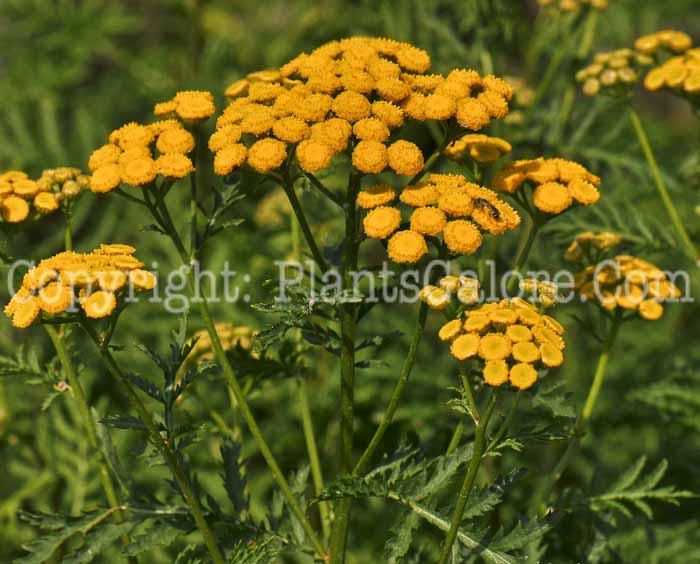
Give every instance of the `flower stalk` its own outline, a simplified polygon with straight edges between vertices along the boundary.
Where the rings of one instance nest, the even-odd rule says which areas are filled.
[[[444,543],[442,549],[438,564],[446,564],[448,561],[459,530],[459,526],[463,517],[467,502],[474,485],[486,445],[486,433],[489,421],[494,410],[496,402],[497,393],[492,393],[488,401],[488,404],[484,413],[479,419],[476,429],[471,459],[460,490],[455,510],[453,514],[448,532]]]
[[[634,108],[630,105],[629,110],[629,116],[643,151],[660,197],[673,226],[679,241],[682,245],[688,257],[694,261],[695,265],[700,267],[700,256],[689,236],[669,193],[663,178],[648,137],[644,128],[641,120]]]

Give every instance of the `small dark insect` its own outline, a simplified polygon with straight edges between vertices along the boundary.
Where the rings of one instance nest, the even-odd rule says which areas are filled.
[[[485,199],[481,198],[474,199],[474,203],[476,206],[483,207],[487,208],[490,212],[494,219],[500,220],[500,213],[498,209],[491,203]]]

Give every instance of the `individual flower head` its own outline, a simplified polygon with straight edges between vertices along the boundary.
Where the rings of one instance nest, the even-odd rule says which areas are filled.
[[[27,328],[43,316],[53,316],[72,311],[79,304],[80,310],[86,317],[97,319],[110,316],[120,304],[135,291],[148,291],[154,288],[157,278],[151,273],[142,269],[143,263],[133,256],[135,249],[128,245],[103,245],[89,253],[63,252],[42,261],[25,274],[21,287],[4,309],[5,314],[11,318],[14,327]]]
[[[423,168],[422,151],[410,141],[400,139],[387,146],[392,131],[411,121],[437,120],[455,129],[461,127],[475,131],[484,128],[494,119],[503,119],[508,112],[512,91],[506,81],[494,76],[482,76],[474,70],[455,70],[446,75],[428,75],[430,57],[426,52],[408,44],[385,39],[355,37],[328,43],[307,54],[301,54],[277,69],[254,73],[231,84],[226,91],[229,103],[217,121],[217,130],[210,139],[210,147],[217,155],[233,143],[239,143],[241,139],[231,127],[235,126],[249,137],[243,140],[246,150],[263,138],[273,138],[287,145],[301,144],[296,150],[286,149],[304,172],[314,172],[331,167],[332,155],[352,149],[352,165],[362,174],[378,174],[388,167],[400,175],[413,176]],[[214,171],[218,174],[227,174],[236,167],[220,166]],[[171,102],[161,110],[172,111]],[[326,144],[330,150],[324,150],[318,143]],[[300,144],[310,139],[316,143]]]
[[[587,267],[575,276],[575,289],[584,301],[592,300],[605,310],[623,313],[627,311],[637,314],[646,320],[655,320],[663,316],[663,302],[678,300],[681,296],[681,290],[667,278],[666,273],[650,262],[630,255],[618,255],[610,259]]]
[[[454,141],[445,149],[444,153],[448,158],[459,161],[467,157],[481,164],[491,164],[503,156],[512,151],[512,146],[506,141],[497,137],[491,137],[481,134],[468,134]]]
[[[10,223],[18,223],[30,218],[49,214],[60,209],[67,211],[71,204],[82,192],[88,182],[88,178],[79,168],[61,167],[53,169],[45,169],[37,180],[32,180],[24,173],[20,171],[9,171],[0,175],[0,211],[3,221]]]
[[[529,389],[538,381],[541,371],[558,367],[564,362],[564,327],[551,316],[541,314],[533,305],[523,299],[516,299],[484,304],[468,310],[442,327],[438,335],[441,341],[450,342],[450,353],[459,360],[475,362],[480,368],[485,384],[496,387],[509,383],[517,389]]]
[[[534,187],[532,200],[535,208],[548,216],[558,215],[575,205],[591,205],[597,202],[600,197],[598,189],[600,179],[578,163],[558,158],[549,159],[540,158],[531,160],[521,160],[507,165],[493,177],[492,186],[498,192],[516,194],[526,185]]]
[[[186,177],[194,170],[194,166],[188,154],[194,149],[194,137],[178,120],[166,120],[147,125],[143,125],[132,122],[112,132],[109,137],[109,143],[93,151],[87,164],[92,173],[88,184],[93,192],[104,193],[114,190],[122,184],[137,187],[149,185],[158,177],[172,181]]]

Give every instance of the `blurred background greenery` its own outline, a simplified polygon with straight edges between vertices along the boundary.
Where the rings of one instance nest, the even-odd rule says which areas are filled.
[[[463,67],[523,78],[536,89],[548,63],[558,50],[575,51],[564,17],[543,16],[534,2],[515,0],[318,0],[246,2],[239,0],[1,0],[0,11],[0,171],[17,168],[34,175],[55,165],[85,167],[91,151],[105,142],[108,132],[129,121],[149,121],[153,105],[183,89],[209,89],[222,104],[225,86],[249,72],[275,66],[328,40],[359,34],[403,39],[429,51],[437,71]],[[597,440],[587,442],[563,483],[587,483],[595,473],[610,479],[643,453],[653,461],[670,459],[669,483],[700,492],[700,367],[698,306],[692,304],[669,306],[662,322],[637,322],[626,327],[617,345],[592,431]],[[568,56],[524,123],[499,124],[493,132],[513,142],[516,159],[540,154],[577,159],[603,178],[603,200],[596,211],[580,210],[555,225],[539,240],[529,266],[552,271],[564,265],[561,257],[571,235],[582,228],[602,228],[634,232],[642,242],[634,251],[666,268],[691,267],[668,237],[668,225],[628,122],[612,100],[577,97],[567,128],[558,122],[562,96],[582,62]],[[17,556],[34,531],[16,519],[16,510],[79,512],[100,502],[100,491],[87,459],[74,405],[63,400],[40,373],[61,377],[42,330],[14,331],[5,319],[0,320],[0,348],[7,357],[23,356],[25,370],[7,371],[0,383],[0,563]],[[698,120],[686,103],[665,94],[639,94],[638,103],[671,189],[694,241],[700,241]],[[438,451],[445,448],[458,417],[445,405],[457,380],[455,365],[434,337],[440,318],[431,319],[406,400],[386,440],[389,446],[405,435]],[[289,254],[288,216],[266,219],[259,207],[273,187],[251,187],[235,214],[247,220],[230,236],[210,242],[206,260],[251,274],[246,287],[254,302],[270,299],[261,283],[277,273],[271,261]],[[653,526],[630,519],[610,554],[598,561],[643,562],[700,562],[700,521],[695,500],[676,508],[658,508]],[[156,235],[138,230],[148,219],[121,200],[86,194],[76,208],[74,240],[78,250],[88,250],[105,241],[132,243],[146,262],[157,261],[162,270],[177,262],[166,243]],[[666,27],[678,28],[700,38],[700,16],[696,0],[610,0],[611,7],[600,15],[593,51],[628,46],[637,35]],[[294,409],[295,379],[267,378],[254,386],[253,403],[286,470],[294,470],[305,455],[298,415]],[[387,361],[361,372],[356,396],[358,445],[367,442],[386,402],[408,343],[404,334],[371,354]],[[314,382],[312,408],[328,476],[334,473],[337,374],[333,359],[322,354],[306,376]],[[567,361],[557,377],[565,381],[573,404],[580,406],[590,381],[598,345],[572,320],[578,305],[562,310],[570,334]],[[127,310],[115,340],[126,345],[140,341],[162,349],[178,321],[156,304],[142,303]],[[13,237],[8,249],[13,256],[37,259],[57,252],[62,246],[62,218],[55,213]],[[91,351],[76,339],[88,392],[101,415],[119,409],[120,397]],[[373,312],[363,330],[369,335],[411,329],[415,307],[392,303]],[[189,397],[182,407],[185,419],[198,420],[207,409],[227,410],[228,399],[222,382],[214,378],[195,384],[202,401]],[[145,491],[160,491],[159,471],[139,462],[137,440],[119,431],[112,437]],[[217,434],[213,431],[190,451],[202,482],[216,491]],[[216,306],[216,319],[261,329],[272,321],[243,303]],[[313,222],[331,245],[341,239],[339,227],[315,194],[303,194]],[[517,456],[535,477],[551,468],[560,451],[550,445]],[[265,496],[270,486],[253,444],[245,442],[254,487]],[[374,537],[375,518],[357,522],[354,535],[368,539],[366,559],[380,551],[384,536]],[[514,233],[487,248],[500,266],[509,265],[518,236]],[[147,373],[151,366],[132,347],[119,356],[129,368]],[[555,543],[550,561],[587,561]],[[677,383],[673,393],[655,397],[655,385],[662,380]],[[170,552],[154,553],[152,562],[172,562]],[[420,139],[427,153],[433,141],[429,136]],[[570,535],[589,535],[570,524]],[[523,511],[514,497],[511,512]],[[369,251],[366,262],[382,260]],[[7,292],[4,279],[0,291],[4,303]]]

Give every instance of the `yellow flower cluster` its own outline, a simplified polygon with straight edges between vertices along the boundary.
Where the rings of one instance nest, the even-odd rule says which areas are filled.
[[[109,316],[116,308],[118,300],[128,291],[147,291],[153,289],[157,278],[150,272],[142,269],[143,263],[133,256],[135,249],[129,245],[117,244],[104,244],[90,253],[63,252],[42,261],[25,274],[21,287],[4,309],[5,315],[12,318],[13,326],[26,329],[42,314],[53,315],[62,313],[78,302],[88,318],[101,318]]]
[[[458,301],[462,304],[468,305],[472,305],[476,303],[480,300],[480,285],[478,280],[473,277],[449,275],[440,279],[439,286],[429,285],[422,288],[419,294],[419,299],[432,309],[441,310],[446,308],[451,304],[453,296],[456,296]]]
[[[428,251],[425,236],[436,237],[442,234],[443,241],[451,252],[461,254],[473,254],[483,243],[483,233],[497,234],[516,229],[520,223],[520,217],[513,207],[501,200],[495,192],[468,181],[464,176],[449,174],[431,174],[422,182],[404,187],[400,195],[400,201],[413,209],[410,216],[410,229],[395,232],[401,226],[401,214],[398,208],[385,205],[392,202],[396,196],[394,189],[387,185],[375,185],[361,191],[357,198],[357,205],[369,210],[364,219],[364,230],[367,237],[383,239],[391,237],[388,242],[388,255],[394,261],[400,263],[416,263]]]
[[[577,236],[567,249],[564,257],[567,261],[576,263],[580,262],[584,258],[592,259],[594,251],[596,254],[600,251],[608,250],[617,246],[622,242],[622,237],[620,234],[611,232],[600,232],[596,233],[590,232],[583,232]]]
[[[484,164],[490,164],[512,151],[512,145],[503,139],[496,137],[492,137],[482,134],[468,134],[450,143],[444,152],[444,155],[451,159],[459,161],[468,155],[474,161]]]
[[[535,185],[533,196],[533,202],[536,208],[543,212],[550,214],[560,214],[575,204],[590,205],[595,203],[600,199],[600,194],[597,188],[600,184],[600,178],[594,175],[581,165],[572,161],[557,158],[549,159],[539,158],[532,160],[521,160],[507,165],[494,177],[492,185],[497,192],[513,193],[520,189],[527,181]]]
[[[37,181],[30,179],[26,173],[19,171],[10,171],[0,174],[0,211],[3,221],[10,223],[19,223],[30,217],[32,206],[38,214],[47,214],[59,209],[61,202],[78,196],[88,182],[88,178],[79,169],[66,167],[45,170]]]
[[[639,69],[653,64],[654,60],[650,55],[626,48],[596,54],[592,64],[580,70],[576,75],[576,81],[583,83],[582,90],[587,96],[594,96],[599,93],[602,88],[612,88],[618,86],[628,86],[636,83],[639,77]]]
[[[213,94],[207,91],[180,91],[170,100],[156,104],[154,110],[156,116],[178,117],[185,122],[189,124],[195,124],[212,116],[216,111]]]
[[[682,53],[688,51],[692,46],[692,39],[687,33],[676,30],[668,29],[639,37],[635,42],[634,47],[636,51],[648,55],[656,55],[659,51],[664,50],[676,53]]]
[[[260,172],[268,172],[277,168],[286,160],[288,148],[293,145],[297,162],[302,169],[312,173],[328,167],[334,155],[352,147],[352,166],[364,173],[380,173],[388,167],[398,174],[412,176],[423,168],[423,155],[415,144],[401,139],[387,145],[391,131],[402,126],[408,120],[455,120],[462,127],[475,131],[483,129],[494,119],[503,119],[508,113],[512,91],[507,82],[494,76],[481,77],[475,70],[454,70],[447,75],[426,74],[432,61],[426,52],[409,44],[387,39],[355,37],[325,44],[308,54],[303,53],[278,69],[253,73],[229,86],[225,93],[231,101],[217,121],[217,130],[210,138],[209,147],[215,154],[214,165],[216,174],[225,175],[245,164]],[[243,135],[253,143],[243,144]]]
[[[537,0],[538,6],[545,8],[555,8],[565,12],[571,12],[576,11],[585,6],[589,6],[594,9],[601,11],[603,11],[607,9],[609,5],[609,0]]]
[[[178,120],[168,119],[145,125],[132,122],[112,132],[109,137],[109,143],[95,150],[90,156],[88,165],[92,173],[90,180],[91,191],[101,193],[108,192],[116,188],[122,183],[133,186],[144,186],[154,181],[157,175],[171,179],[183,178],[194,170],[193,163],[187,155],[195,148],[195,138]],[[152,149],[153,144],[160,155],[155,159]]]
[[[563,326],[551,316],[540,314],[532,304],[519,298],[484,304],[445,324],[439,331],[439,339],[451,343],[451,354],[459,360],[478,359],[484,364],[482,374],[486,385],[500,386],[509,383],[519,389],[528,389],[538,381],[538,370],[559,367],[564,361],[563,351],[565,347]]]
[[[596,265],[590,266],[575,275],[575,288],[582,298],[593,300],[609,311],[620,309],[636,311],[645,319],[654,320],[659,319],[663,314],[662,302],[680,298],[681,291],[671,282],[663,271],[648,261],[628,255],[618,255],[600,267]]]
[[[644,87],[651,91],[657,91],[666,88],[674,91],[691,95],[700,95],[700,47],[687,50],[684,54],[670,58],[660,65],[649,71],[644,80]]]
[[[249,350],[252,348],[255,331],[251,328],[246,326],[237,326],[227,322],[220,322],[215,324],[215,329],[224,350],[227,351],[238,348]],[[214,360],[215,356],[210,335],[205,328],[196,332],[193,336],[196,341],[188,357],[187,361],[203,361]]]

